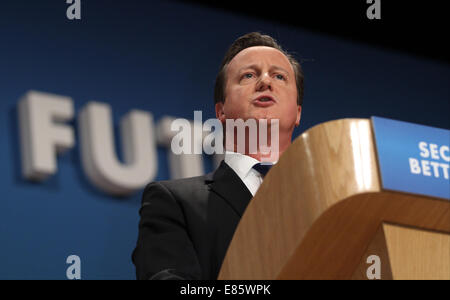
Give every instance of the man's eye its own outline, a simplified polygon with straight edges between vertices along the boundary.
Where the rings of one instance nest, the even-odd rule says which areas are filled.
[[[249,73],[245,73],[247,74],[244,74],[244,78],[248,78],[248,79],[253,77],[253,74]]]
[[[280,80],[285,80],[285,77],[283,75],[279,74],[278,75],[277,73],[276,78]]]

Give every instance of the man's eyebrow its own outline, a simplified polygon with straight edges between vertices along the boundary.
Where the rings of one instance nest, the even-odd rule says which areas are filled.
[[[248,69],[257,69],[260,67],[256,64],[251,64],[253,65],[248,65],[240,68],[238,71],[239,73],[243,70]],[[281,67],[276,65],[272,65],[270,68],[270,70],[280,70],[286,73],[287,74],[289,74],[289,72],[285,69]]]
[[[289,72],[285,69],[281,67],[276,65],[272,65],[270,69],[273,70],[279,70],[285,72],[287,74],[289,74]]]
[[[248,69],[257,69],[260,67],[256,64],[251,64],[253,65],[248,65],[240,68],[238,71],[239,73],[243,70]]]

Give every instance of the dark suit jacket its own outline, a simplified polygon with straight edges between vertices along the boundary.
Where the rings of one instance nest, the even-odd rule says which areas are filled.
[[[252,196],[250,192],[238,176],[223,160],[218,169],[214,172],[204,176],[175,180],[150,183],[144,190],[140,212],[139,234],[137,244],[132,256],[138,279],[216,279],[220,270],[225,255],[239,221]]]

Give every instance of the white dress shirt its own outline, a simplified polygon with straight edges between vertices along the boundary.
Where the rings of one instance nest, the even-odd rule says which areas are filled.
[[[246,155],[229,151],[225,151],[225,156],[224,160],[233,170],[239,177],[246,186],[253,196],[254,196],[256,192],[260,186],[263,180],[263,178],[260,173],[253,168],[254,165],[261,162],[256,159]]]

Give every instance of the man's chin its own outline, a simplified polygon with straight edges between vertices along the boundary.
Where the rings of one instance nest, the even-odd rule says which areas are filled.
[[[259,121],[263,121],[263,120],[267,122],[269,124],[270,124],[275,120],[279,121],[280,119],[280,117],[274,116],[270,114],[266,114],[268,115],[260,115],[255,117],[256,120]]]
[[[273,113],[267,110],[263,111],[259,111],[254,113],[249,117],[247,119],[263,120],[267,120],[269,122],[274,119],[280,119],[280,117],[275,116]]]
[[[274,115],[274,114],[268,111],[266,112],[257,112],[249,115],[238,117],[232,118],[230,119],[236,120],[240,119],[244,121],[244,122],[248,120],[255,120],[258,122],[262,120],[267,120],[267,123],[270,124],[274,121],[272,120],[278,120],[282,119],[282,117]]]

